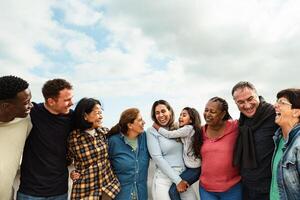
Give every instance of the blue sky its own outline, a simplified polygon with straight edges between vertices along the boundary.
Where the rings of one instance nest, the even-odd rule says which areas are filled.
[[[289,87],[299,87],[300,59],[298,55],[300,50],[300,2],[293,0],[240,1],[230,0],[222,2],[214,0],[167,0],[155,2],[148,0],[124,0],[120,1],[102,0],[42,0],[8,1],[0,0],[0,75],[14,74],[28,80],[33,94],[33,100],[37,102],[42,101],[41,88],[44,82],[50,79],[60,77],[65,78],[73,84],[75,101],[83,97],[96,97],[104,103],[105,115],[104,124],[109,127],[118,121],[120,113],[128,107],[139,107],[148,126],[151,126],[150,111],[153,101],[160,99],[167,99],[174,108],[177,118],[182,107],[189,106],[195,107],[201,114],[208,99],[214,96],[220,96],[228,100],[231,114],[237,119],[238,112],[230,94],[232,86],[240,80],[247,80],[256,84],[259,93],[272,103],[278,90]]]

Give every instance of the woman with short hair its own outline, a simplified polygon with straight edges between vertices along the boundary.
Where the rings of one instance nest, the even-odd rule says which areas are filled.
[[[276,113],[275,123],[279,125],[279,129],[275,133],[274,140],[275,144],[275,148],[272,161],[272,177],[270,193],[270,200],[299,200],[300,196],[300,89],[291,88],[283,90],[277,93],[277,101],[274,106]]]

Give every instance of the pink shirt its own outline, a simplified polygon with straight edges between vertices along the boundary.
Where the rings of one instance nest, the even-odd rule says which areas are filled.
[[[238,120],[228,120],[223,135],[216,139],[209,139],[206,132],[207,126],[202,127],[203,135],[203,144],[201,148],[202,163],[201,166],[200,185],[206,190],[212,192],[222,192],[226,191],[239,182],[241,179],[238,168],[233,167],[233,154],[234,148],[238,134]]]

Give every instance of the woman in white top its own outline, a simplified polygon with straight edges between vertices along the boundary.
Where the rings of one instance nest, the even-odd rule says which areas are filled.
[[[180,113],[179,122],[179,129],[175,130],[168,130],[160,126],[154,122],[153,126],[159,133],[165,137],[170,138],[180,138],[183,145],[183,158],[186,168],[186,170],[179,175],[184,180],[190,185],[194,183],[199,179],[200,173],[200,162],[201,164],[200,155],[200,150],[202,142],[201,129],[201,125],[200,116],[197,110],[189,107],[185,107]],[[179,189],[177,191],[176,185],[172,184],[170,188],[169,193],[171,200],[180,200]]]
[[[168,192],[171,185],[174,182],[181,192],[187,190],[186,192],[180,193],[181,200],[196,200],[197,198],[195,193],[192,188],[188,188],[188,183],[179,176],[181,172],[185,171],[185,167],[182,155],[183,147],[181,142],[174,139],[169,139],[161,135],[157,131],[154,127],[150,127],[147,131],[147,143],[149,152],[156,166],[154,173],[153,183],[152,188],[152,195],[154,200],[170,200]],[[159,125],[169,130],[174,130],[174,114],[173,110],[167,101],[163,100],[158,100],[153,104],[151,112],[151,116],[153,121]]]

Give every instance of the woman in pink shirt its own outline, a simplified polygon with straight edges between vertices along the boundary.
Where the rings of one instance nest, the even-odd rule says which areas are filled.
[[[242,200],[242,190],[240,182],[241,179],[238,168],[232,166],[234,146],[238,135],[238,120],[232,120],[228,110],[228,103],[223,99],[219,97],[212,97],[207,103],[204,112],[204,118],[206,122],[205,126],[202,127],[203,137],[203,143],[201,151],[202,162],[200,180],[200,198],[207,200]]]

